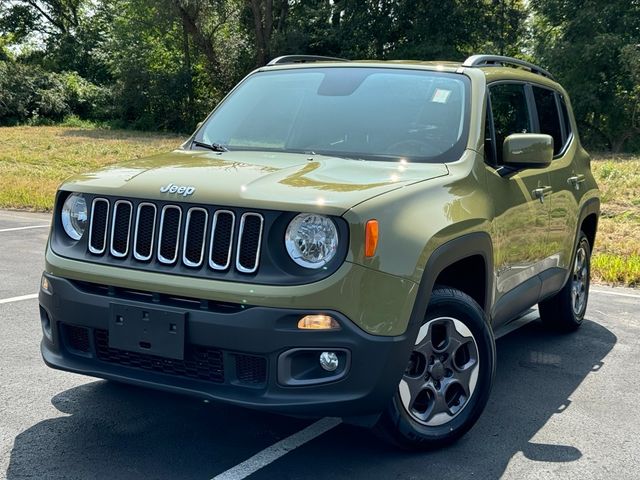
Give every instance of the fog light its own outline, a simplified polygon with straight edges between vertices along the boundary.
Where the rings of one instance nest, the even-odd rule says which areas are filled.
[[[332,372],[338,368],[339,364],[338,356],[333,352],[322,352],[319,358],[319,362],[321,366],[325,371]]]
[[[338,323],[333,317],[326,315],[307,315],[299,320],[298,325],[298,329],[319,330],[330,330],[341,329]]]

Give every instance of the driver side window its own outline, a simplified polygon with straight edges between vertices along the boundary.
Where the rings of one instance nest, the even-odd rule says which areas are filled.
[[[525,88],[525,84],[516,84],[503,83],[489,87],[489,89],[496,145],[497,164],[502,164],[502,148],[505,138],[514,133],[531,133],[532,129]]]

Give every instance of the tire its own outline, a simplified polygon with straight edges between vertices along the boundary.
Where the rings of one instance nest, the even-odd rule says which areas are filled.
[[[581,231],[577,245],[573,255],[570,274],[562,290],[551,297],[539,303],[539,314],[543,323],[554,330],[565,332],[571,332],[576,330],[582,325],[587,306],[590,282],[590,264],[591,250],[589,242],[585,234]]]
[[[483,310],[471,297],[458,290],[437,286],[432,293],[425,317],[415,342],[415,348],[395,394],[374,428],[374,432],[386,441],[398,447],[409,450],[427,450],[451,444],[465,434],[476,422],[485,408],[492,386],[495,369],[495,344],[492,332]]]

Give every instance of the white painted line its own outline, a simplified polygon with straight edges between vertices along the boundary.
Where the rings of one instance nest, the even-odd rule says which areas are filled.
[[[2,229],[0,229],[0,233],[4,232],[8,232],[15,231],[31,229],[42,228],[47,228],[51,225],[45,225],[28,226],[22,227],[17,227]]]
[[[10,303],[20,301],[35,299],[39,296],[38,295],[37,292],[36,294],[31,294],[14,297],[4,299],[0,299],[0,304]]]
[[[48,221],[48,219],[43,217],[51,217],[51,215],[44,214],[35,212],[17,212],[2,210],[0,210],[0,218],[20,219],[33,221],[34,218],[39,220]]]
[[[590,291],[595,293],[609,295],[627,297],[640,299],[640,295],[618,292],[607,291],[594,289],[590,289]]]
[[[213,480],[241,480],[245,478],[278,459],[293,450],[301,446],[335,427],[341,423],[341,418],[326,417],[310,425],[304,429],[274,444],[259,452],[250,458],[213,478]]]

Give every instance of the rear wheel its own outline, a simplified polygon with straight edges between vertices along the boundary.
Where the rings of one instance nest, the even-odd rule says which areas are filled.
[[[580,232],[579,240],[575,251],[570,275],[563,289],[553,296],[539,303],[540,317],[544,324],[557,330],[570,332],[578,329],[582,324],[587,305],[590,282],[590,263],[591,251],[589,241],[584,233]]]
[[[454,442],[470,429],[480,416],[488,399],[494,374],[495,348],[493,336],[480,306],[469,296],[458,290],[446,288],[438,288],[433,291],[425,319],[420,329],[406,369],[400,382],[396,393],[375,428],[382,437],[396,445],[408,449],[430,449]]]

